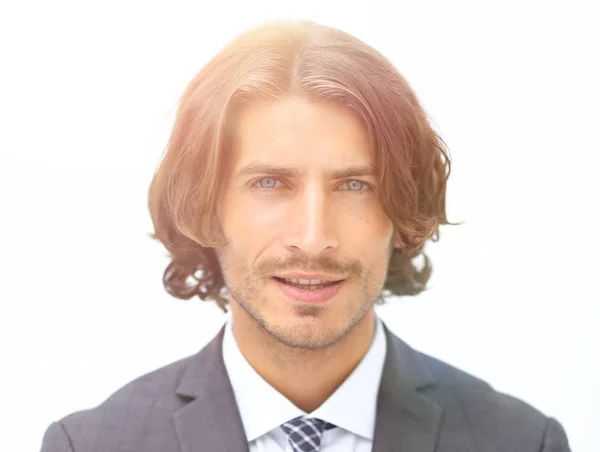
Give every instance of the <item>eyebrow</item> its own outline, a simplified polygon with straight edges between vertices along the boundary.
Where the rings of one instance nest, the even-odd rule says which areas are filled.
[[[272,175],[287,178],[299,177],[303,172],[296,168],[272,165],[256,161],[253,161],[239,170],[236,174],[237,177],[241,177],[258,174]],[[342,179],[350,177],[356,177],[371,176],[375,175],[375,168],[371,165],[360,165],[327,171],[327,177],[331,179]]]

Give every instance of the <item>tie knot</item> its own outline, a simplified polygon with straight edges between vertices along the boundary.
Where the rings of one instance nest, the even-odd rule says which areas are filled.
[[[325,431],[334,428],[336,426],[320,419],[312,418],[298,417],[283,424],[281,427],[286,434],[294,452],[319,452],[321,440],[324,429]]]

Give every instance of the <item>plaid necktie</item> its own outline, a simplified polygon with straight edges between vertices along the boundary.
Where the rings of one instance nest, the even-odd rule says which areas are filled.
[[[321,438],[324,430],[335,428],[335,425],[326,422],[316,418],[310,418],[298,417],[283,424],[281,427],[285,432],[294,452],[318,452],[320,449]]]

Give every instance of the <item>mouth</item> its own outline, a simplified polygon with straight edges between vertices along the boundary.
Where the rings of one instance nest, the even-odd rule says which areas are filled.
[[[334,297],[337,293],[345,280],[330,281],[326,280],[307,280],[299,278],[290,278],[272,277],[281,291],[288,297],[296,301],[312,303],[323,303]]]

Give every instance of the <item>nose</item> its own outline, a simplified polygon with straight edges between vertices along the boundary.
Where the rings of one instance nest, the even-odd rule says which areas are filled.
[[[297,198],[292,201],[287,220],[286,234],[283,240],[285,247],[292,251],[301,251],[310,255],[318,255],[324,253],[331,253],[339,248],[339,240],[334,209],[322,190],[315,187],[303,191]]]

